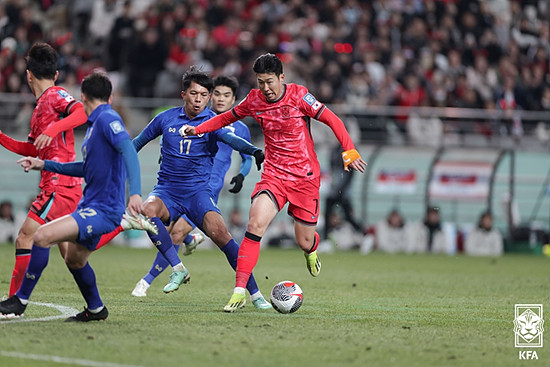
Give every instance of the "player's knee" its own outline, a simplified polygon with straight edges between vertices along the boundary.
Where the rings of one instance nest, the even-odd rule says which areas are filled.
[[[266,226],[257,222],[257,221],[252,220],[248,223],[247,228],[247,232],[254,234],[261,237],[264,233],[266,229]]]
[[[47,231],[43,230],[43,227],[40,227],[35,233],[33,237],[33,244],[42,247],[47,247],[49,244],[49,237],[47,233]]]

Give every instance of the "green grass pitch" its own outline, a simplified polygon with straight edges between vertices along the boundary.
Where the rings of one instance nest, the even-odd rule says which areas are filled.
[[[514,346],[514,305],[520,303],[542,304],[550,313],[550,259],[541,256],[509,255],[496,259],[459,256],[417,256],[374,254],[364,256],[352,251],[321,255],[322,271],[318,279],[309,276],[300,250],[263,249],[254,275],[267,299],[272,286],[283,279],[298,282],[304,292],[304,304],[295,314],[281,315],[273,310],[256,311],[250,303],[240,312],[228,314],[221,311],[233,291],[234,275],[221,252],[216,250],[201,250],[183,259],[191,274],[191,282],[168,296],[162,292],[170,271],[163,273],[151,287],[146,298],[138,299],[130,295],[135,283],[147,272],[156,250],[107,247],[90,256],[90,262],[95,269],[101,296],[111,313],[107,321],[84,324],[64,323],[62,318],[39,322],[32,319],[60,315],[60,310],[36,304],[28,305],[24,322],[0,322],[0,366],[173,366],[423,366],[485,366],[550,365],[550,339],[543,348],[535,348],[539,361],[519,361],[520,348]],[[48,265],[30,301],[56,304],[81,310],[84,303],[74,281],[62,262],[57,249],[53,247]],[[0,245],[0,283],[2,295],[7,293],[13,262],[13,245]]]

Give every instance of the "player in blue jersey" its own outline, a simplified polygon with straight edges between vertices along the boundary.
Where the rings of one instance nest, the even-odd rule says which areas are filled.
[[[227,111],[234,105],[238,82],[235,77],[219,76],[214,79],[214,87],[211,98],[213,111],[218,114]],[[219,195],[224,183],[225,176],[230,167],[233,148],[222,142],[218,142],[218,150],[215,156],[210,176],[210,187],[214,202],[217,203]],[[203,236],[198,233],[192,235],[188,233],[194,228],[193,223],[189,223],[188,217],[182,216],[171,227],[170,234],[177,252],[180,242],[184,244],[183,255],[190,255],[201,241],[197,241],[197,236]],[[132,292],[132,296],[145,297],[147,291],[151,284],[164,270],[169,264],[165,258],[159,253],[147,274],[139,280]],[[234,185],[229,191],[236,194],[241,190],[245,176],[249,173],[252,162],[251,156],[239,151],[242,160],[238,174],[232,178],[230,184]],[[241,120],[227,126],[234,134],[250,142],[250,133],[248,128]],[[272,307],[263,297],[254,294],[256,290],[252,289],[254,307],[263,309]],[[192,238],[184,240],[186,236]]]
[[[104,73],[94,72],[84,78],[81,86],[82,100],[89,124],[82,146],[83,162],[62,163],[30,157],[24,158],[18,161],[27,173],[30,169],[51,171],[71,176],[84,177],[86,184],[82,198],[75,212],[40,226],[34,235],[30,261],[23,282],[15,295],[0,303],[0,313],[5,318],[12,316],[21,316],[25,310],[32,292],[48,262],[50,245],[63,241],[69,241],[65,261],[77,284],[87,304],[84,311],[65,320],[81,322],[107,319],[108,312],[99,295],[94,271],[88,262],[89,256],[95,249],[101,235],[112,231],[119,225],[126,208],[126,178],[129,182],[129,199],[127,209],[130,214],[134,215],[143,212],[141,195],[139,162],[136,151],[125,128],[120,115],[112,109],[110,103],[112,84]]]
[[[183,75],[181,96],[184,102],[183,107],[175,107],[158,114],[133,141],[137,151],[150,141],[162,135],[161,148],[162,157],[157,183],[144,204],[144,213],[159,229],[159,235],[148,233],[152,241],[173,267],[177,263],[181,263],[170,237],[169,230],[164,225],[172,225],[179,218],[184,215],[208,236],[225,254],[231,266],[235,269],[239,246],[233,239],[228,231],[215,201],[215,196],[210,185],[210,178],[219,141],[225,143],[234,149],[255,157],[258,170],[263,162],[263,151],[245,140],[236,136],[231,129],[221,129],[212,133],[200,135],[189,139],[181,137],[178,132],[181,127],[186,124],[195,126],[216,115],[212,110],[206,107],[214,87],[213,80],[206,74],[192,67]],[[185,266],[183,272],[174,268],[169,283],[163,288],[166,293],[177,290],[181,284],[186,282],[191,278]],[[254,279],[252,278],[249,289],[252,300],[262,299],[262,304],[268,304],[261,294]]]

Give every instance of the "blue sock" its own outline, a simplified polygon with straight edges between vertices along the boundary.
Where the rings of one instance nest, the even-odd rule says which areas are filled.
[[[72,274],[87,304],[87,309],[92,310],[97,309],[103,306],[103,303],[99,295],[98,289],[97,287],[95,274],[91,266],[87,263],[83,268],[79,269],[75,269],[69,268],[69,270]]]
[[[143,279],[149,284],[152,284],[153,280],[157,277],[170,265],[162,253],[158,252],[151,268],[148,273]],[[173,245],[177,252],[179,251],[180,245]]]
[[[233,238],[228,243],[221,248],[225,255],[232,268],[236,271],[237,265],[237,261],[239,249],[239,246]],[[251,274],[246,286],[247,289],[251,295],[259,291],[258,287],[253,274]]]
[[[183,242],[186,244],[190,244],[193,240],[193,236],[190,234],[189,234],[184,238]]]
[[[158,235],[155,235],[149,232],[147,232],[152,242],[163,255],[172,267],[178,265],[181,261],[176,250],[173,245],[170,235],[166,228],[162,222],[159,217],[154,217],[149,219],[157,226],[159,231]]]
[[[19,289],[15,294],[21,299],[28,300],[42,273],[42,272],[46,267],[48,263],[49,259],[50,248],[46,246],[46,248],[33,245],[31,251],[31,257],[22,283]]]

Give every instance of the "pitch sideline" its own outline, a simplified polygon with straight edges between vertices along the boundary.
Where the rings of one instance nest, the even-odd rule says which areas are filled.
[[[8,320],[4,320],[0,321],[1,324],[11,323],[43,321],[48,321],[56,319],[65,318],[72,316],[79,312],[79,311],[71,307],[49,303],[36,302],[30,301],[29,304],[53,308],[59,311],[60,313],[59,315],[43,317],[39,318],[26,318],[24,317],[16,319]]]
[[[41,355],[35,354],[23,353],[4,351],[0,351],[0,355],[7,357],[10,357],[22,359],[29,359],[34,360],[51,362],[63,364],[97,367],[140,367],[140,366],[121,364],[106,362],[100,362],[89,360],[72,358],[68,358],[56,356]]]

